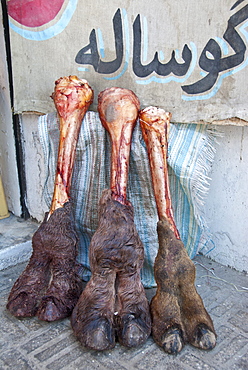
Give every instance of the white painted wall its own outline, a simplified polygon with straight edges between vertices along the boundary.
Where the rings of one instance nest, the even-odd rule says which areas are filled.
[[[49,210],[45,202],[43,195],[44,185],[46,178],[47,171],[45,167],[45,162],[42,148],[39,137],[38,130],[38,115],[33,113],[23,113],[22,116],[22,131],[24,143],[24,161],[26,177],[26,187],[27,191],[26,198],[26,204],[31,217],[35,218],[39,222],[43,221],[45,212]]]
[[[19,216],[21,215],[20,196],[16,159],[15,144],[14,139],[12,117],[10,98],[8,77],[5,46],[4,35],[2,20],[2,9],[0,5],[0,51],[1,49],[0,58],[0,170],[7,203],[10,211]]]
[[[71,13],[72,8],[62,17],[70,23],[62,21],[61,13],[51,22],[45,24],[34,33],[30,27],[21,26],[10,18],[10,22],[18,28],[10,28],[12,54],[15,101],[14,107],[15,112],[32,111],[47,113],[53,108],[53,103],[49,96],[54,87],[54,79],[71,74],[88,80],[94,91],[94,109],[96,109],[98,93],[108,87],[117,86],[131,89],[141,100],[143,107],[155,104],[173,113],[172,121],[190,123],[199,121],[212,122],[213,120],[237,117],[248,121],[248,99],[246,91],[247,58],[237,66],[229,60],[228,69],[221,72],[213,87],[200,94],[196,88],[193,95],[182,90],[182,86],[199,82],[207,74],[212,63],[219,63],[217,56],[219,52],[223,56],[232,58],[237,47],[235,42],[229,43],[223,38],[230,18],[246,7],[246,3],[242,2],[231,10],[237,0],[153,0],[151,5],[149,1],[127,0],[110,0],[107,4],[105,0],[92,1],[81,0],[76,3],[75,11]],[[190,66],[182,77],[172,73],[162,76],[154,71],[145,77],[140,77],[144,70],[136,65],[136,73],[133,67],[139,57],[144,65],[149,64],[153,59],[156,51],[162,63],[168,63],[174,50],[178,63],[183,63],[182,52],[186,43],[191,52],[192,58],[186,58],[187,62],[191,61]],[[118,52],[121,62],[119,67],[106,68],[104,74],[99,71],[99,64],[95,58],[90,59],[95,67],[79,58],[77,63],[75,59],[80,50],[89,44],[91,31],[96,29],[96,45],[92,42],[91,47],[101,55],[101,61],[106,62],[114,61],[116,57],[115,39],[113,29],[114,17],[118,30],[123,29],[123,41],[118,43],[123,45],[123,54]],[[235,30],[240,36],[247,47],[246,29],[242,23],[236,25]],[[141,26],[141,41],[136,43],[134,49],[138,52],[140,46],[141,51],[138,55],[133,52],[134,41],[138,38],[139,32],[134,30],[135,19]],[[206,59],[204,50],[211,39],[215,40],[214,49],[208,47]],[[204,69],[199,62],[202,54],[205,61]],[[92,51],[86,50],[87,60]],[[60,28],[66,27],[63,32],[57,33]],[[23,37],[25,32],[27,39]]]
[[[221,129],[224,135],[219,140],[216,155],[211,174],[212,180],[210,189],[205,208],[207,221],[212,235],[213,242],[215,247],[208,255],[213,259],[225,265],[228,265],[238,270],[248,270],[248,170],[248,127],[223,126]]]

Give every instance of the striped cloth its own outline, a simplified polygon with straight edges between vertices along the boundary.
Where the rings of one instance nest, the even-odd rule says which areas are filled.
[[[171,124],[170,128],[169,139],[168,157],[170,186],[175,220],[183,242],[191,259],[206,245],[209,238],[208,231],[205,225],[203,211],[204,200],[209,188],[209,174],[214,157],[216,137],[215,130],[211,129],[204,125],[186,124]],[[111,145],[109,135],[101,124],[98,114],[89,110],[84,118],[80,132],[72,181],[71,197],[75,207],[75,214],[76,226],[80,240],[79,262],[83,265],[83,279],[87,281],[90,276],[90,272],[88,256],[89,243],[98,225],[98,202],[104,189],[109,188]],[[144,245],[145,253],[145,259],[142,274],[142,281],[145,287],[156,287],[153,271],[153,266],[158,248],[158,244],[156,227],[158,218],[151,180],[149,164],[145,145],[139,125],[138,123],[133,132],[130,161],[127,195],[134,207],[136,228]],[[59,134],[58,121],[55,112],[40,117],[38,126],[40,138],[44,152],[44,158],[47,170],[46,181],[44,185],[44,196],[48,207],[50,207],[53,192]]]

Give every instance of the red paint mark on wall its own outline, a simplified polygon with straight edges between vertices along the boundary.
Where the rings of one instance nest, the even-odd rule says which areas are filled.
[[[15,20],[21,24],[28,27],[38,27],[43,25],[49,22],[54,19],[60,10],[65,0],[9,0],[7,3],[9,15]]]

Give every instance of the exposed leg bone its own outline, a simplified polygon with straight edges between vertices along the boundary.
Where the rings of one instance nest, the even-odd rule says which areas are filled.
[[[186,342],[203,349],[212,349],[216,343],[216,336],[211,318],[205,309],[201,298],[197,292],[194,284],[195,278],[195,267],[188,255],[181,240],[175,224],[171,203],[167,166],[167,144],[168,128],[171,115],[163,110],[155,107],[148,107],[141,111],[139,115],[143,136],[147,146],[156,203],[158,212],[159,220],[157,227],[159,243],[159,248],[154,267],[155,278],[157,283],[157,292],[151,303],[152,325],[152,331],[154,339],[167,353],[178,353]]]
[[[70,194],[71,180],[77,142],[82,120],[93,98],[93,92],[86,80],[80,80],[75,75],[58,79],[52,96],[59,115],[60,125],[60,139],[53,197],[49,213],[47,213],[43,222],[34,235],[32,241],[33,252],[27,267],[14,285],[8,299],[7,307],[12,314],[17,317],[23,317],[37,315],[41,320],[52,321],[69,316],[82,290],[82,284],[77,272],[79,267],[76,261],[78,240],[75,229]]]
[[[102,123],[109,133],[112,141],[111,172],[110,189],[103,192],[99,205],[99,224],[90,244],[90,263],[92,275],[75,308],[72,315],[72,326],[75,334],[84,346],[99,350],[113,348],[115,344],[115,331],[118,337],[119,342],[128,347],[134,347],[144,342],[150,334],[150,320],[149,307],[145,292],[140,280],[140,270],[142,266],[144,257],[144,250],[134,224],[132,205],[128,201],[126,195],[131,139],[132,132],[138,116],[139,102],[136,96],[129,90],[117,88],[109,88],[100,93],[98,108]]]
[[[112,198],[125,205],[129,203],[126,198],[126,192],[128,176],[130,150],[132,133],[135,126],[138,114],[139,104],[138,98],[136,96],[132,91],[126,89],[116,88],[111,88],[105,90],[99,94],[99,99],[98,108],[101,121],[104,127],[110,135],[112,144],[111,161],[111,173],[110,186],[112,193]]]

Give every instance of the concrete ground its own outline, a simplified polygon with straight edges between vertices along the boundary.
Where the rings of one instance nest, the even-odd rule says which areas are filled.
[[[126,369],[168,369],[172,370],[193,369],[243,370],[248,369],[248,281],[247,275],[214,262],[204,256],[196,256],[195,261],[197,273],[196,286],[213,320],[218,336],[217,346],[211,351],[201,351],[187,344],[179,355],[175,356],[167,354],[154,343],[151,336],[144,346],[134,349],[127,349],[117,344],[113,350],[101,352],[84,349],[74,337],[70,325],[70,320],[66,319],[53,323],[41,322],[37,318],[17,319],[9,314],[5,307],[9,292],[13,284],[25,267],[27,258],[30,253],[30,238],[38,225],[31,221],[24,221],[11,215],[8,219],[0,220],[0,353],[0,369],[32,369],[36,370],[45,369],[81,369],[85,370],[98,369],[113,369],[117,370]],[[149,299],[154,295],[155,289],[146,290]]]

